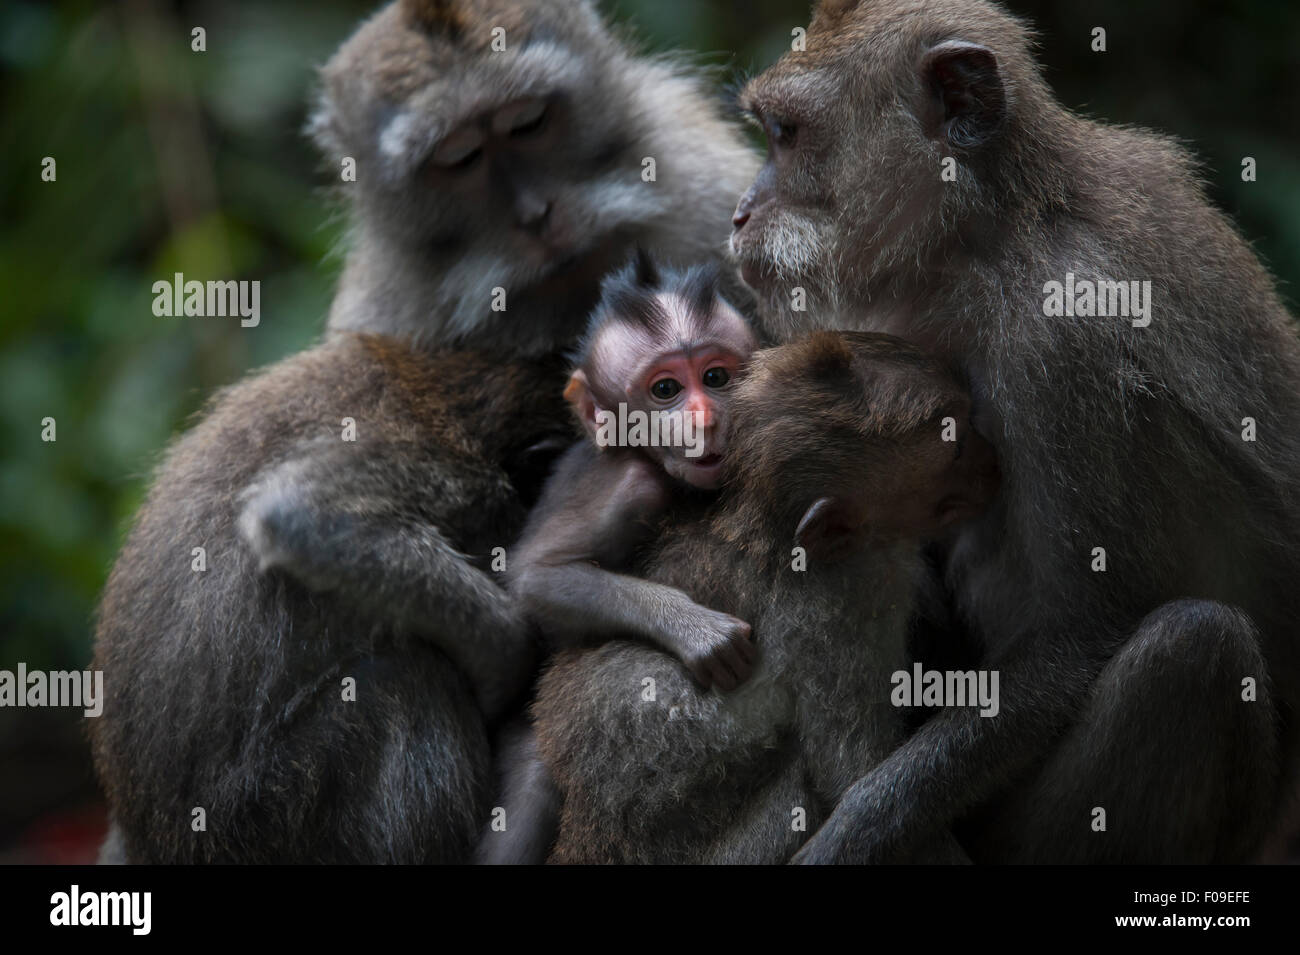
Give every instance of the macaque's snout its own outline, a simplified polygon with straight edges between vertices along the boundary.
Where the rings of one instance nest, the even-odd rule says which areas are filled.
[[[736,204],[736,212],[732,212],[732,231],[739,231],[745,227],[745,223],[749,222],[749,218],[754,212],[754,206],[758,199],[758,183],[753,183]]]

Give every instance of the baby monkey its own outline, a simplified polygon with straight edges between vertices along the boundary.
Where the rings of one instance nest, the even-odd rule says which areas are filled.
[[[701,687],[731,691],[751,676],[757,657],[749,623],[698,604],[681,589],[624,574],[670,504],[706,496],[718,487],[729,424],[730,391],[759,343],[745,319],[719,295],[717,269],[699,266],[681,272],[659,268],[643,250],[633,261],[605,281],[564,394],[588,434],[560,459],[525,527],[511,559],[507,576],[509,589],[555,650],[619,638],[641,639],[677,658]],[[508,730],[499,749],[507,830],[487,832],[478,851],[479,862],[543,862],[558,823],[558,797],[528,728]]]
[[[555,648],[619,637],[642,638],[679,659],[702,687],[732,690],[750,675],[756,657],[748,623],[701,606],[677,589],[622,574],[671,501],[717,489],[728,431],[730,391],[758,342],[744,318],[718,295],[718,271],[700,266],[681,272],[661,270],[640,250],[632,263],[606,280],[564,394],[589,435],[564,454],[528,521],[511,560],[509,588]]]

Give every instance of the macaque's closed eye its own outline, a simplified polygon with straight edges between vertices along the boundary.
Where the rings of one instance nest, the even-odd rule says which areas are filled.
[[[538,131],[545,125],[548,115],[548,102],[542,98],[531,98],[504,106],[494,114],[492,121],[493,132],[498,135],[509,135],[513,137],[522,137]]]
[[[770,107],[750,102],[745,108],[746,117],[760,128],[768,139],[769,145],[774,148],[790,148],[795,144],[799,126],[790,116],[777,112],[767,112]]]
[[[769,118],[764,125],[769,140],[774,147],[783,148],[790,148],[794,146],[796,141],[798,128],[793,122],[778,118]]]
[[[489,144],[488,137],[524,139],[539,132],[545,127],[550,113],[547,98],[533,97],[508,104],[491,115],[490,133],[485,133],[481,121],[469,121],[446,136],[435,148],[430,158],[431,165],[440,169],[458,172],[468,170],[475,166]]]
[[[482,153],[484,138],[480,131],[471,127],[467,127],[460,130],[455,131],[443,139],[433,152],[430,162],[436,167],[454,170],[464,170],[473,166]]]

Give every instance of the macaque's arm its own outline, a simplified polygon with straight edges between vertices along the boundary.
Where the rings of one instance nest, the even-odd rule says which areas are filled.
[[[497,803],[504,811],[504,828],[498,830],[490,825],[486,827],[475,850],[473,860],[477,864],[544,864],[554,844],[560,823],[561,795],[538,749],[537,737],[531,725],[518,723],[506,727],[501,733],[495,748],[498,780]]]
[[[446,654],[470,681],[486,714],[492,718],[523,688],[535,660],[530,627],[505,588],[471,565],[438,528],[422,517],[459,499],[473,507],[471,487],[484,477],[436,460],[429,449],[403,442],[329,442],[314,443],[264,474],[244,492],[238,530],[255,554],[261,571],[281,570],[316,592],[331,593],[379,623],[426,638]]]
[[[796,856],[794,862],[868,864],[906,862],[937,842],[961,814],[988,798],[1034,763],[1077,711],[1100,662],[1066,640],[1056,642],[1040,639],[1022,640],[994,665],[1001,675],[998,715],[984,718],[976,707],[950,707],[933,717],[843,795],[833,813]]]
[[[509,563],[508,587],[555,646],[567,646],[620,636],[641,637],[680,659],[700,684],[729,690],[748,678],[756,656],[748,623],[701,606],[678,589],[614,572],[627,564],[636,546],[650,533],[654,519],[666,509],[672,492],[669,480],[659,467],[636,453],[626,451],[602,452],[584,441],[567,452],[547,484]]]

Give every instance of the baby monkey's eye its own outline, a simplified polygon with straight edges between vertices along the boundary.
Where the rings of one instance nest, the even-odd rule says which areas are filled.
[[[714,367],[705,371],[702,380],[705,386],[711,388],[720,388],[724,386],[729,382],[731,377],[728,371],[722,367]]]
[[[682,386],[674,379],[668,378],[664,378],[655,382],[651,387],[651,392],[654,397],[661,400],[668,400],[676,396],[682,390]]]

